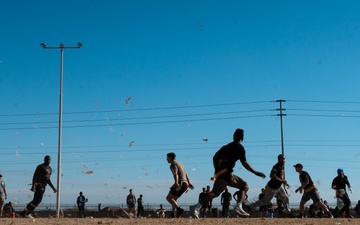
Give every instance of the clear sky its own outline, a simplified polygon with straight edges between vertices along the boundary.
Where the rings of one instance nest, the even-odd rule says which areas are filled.
[[[59,95],[59,74],[60,50],[41,49],[40,42],[50,46],[76,46],[79,41],[84,45],[81,49],[65,49],[64,54],[62,166],[61,177],[61,203],[74,203],[80,191],[94,204],[124,203],[129,188],[133,188],[136,195],[143,194],[145,203],[165,203],[165,197],[173,181],[166,158],[167,152],[175,152],[178,160],[183,163],[195,188],[180,198],[180,203],[195,203],[202,188],[213,183],[209,180],[213,174],[212,157],[219,148],[231,141],[234,130],[241,127],[245,130],[244,145],[249,163],[257,170],[264,172],[268,177],[264,180],[245,170],[238,161],[234,172],[250,183],[249,198],[254,199],[269,180],[268,175],[281,151],[280,118],[277,110],[280,106],[276,100],[284,99],[283,107],[287,115],[283,119],[286,166],[286,177],[290,185],[290,202],[297,204],[301,195],[293,193],[299,183],[293,164],[302,163],[317,185],[322,198],[334,203],[334,191],[329,187],[338,167],[343,168],[353,187],[350,197],[354,206],[360,197],[360,182],[357,178],[360,150],[359,130],[360,120],[360,3],[356,1],[200,1],[130,0],[55,1],[39,0],[35,1],[3,0],[0,4],[1,33],[0,38],[0,170],[6,182],[10,200],[23,205],[31,200],[30,184],[35,167],[43,162],[44,155],[52,155],[52,181],[56,186]],[[43,203],[55,203],[57,197],[48,188]]]

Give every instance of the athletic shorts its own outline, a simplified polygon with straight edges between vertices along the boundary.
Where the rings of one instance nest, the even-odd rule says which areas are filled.
[[[306,202],[310,200],[311,199],[316,203],[320,201],[320,198],[317,188],[314,188],[314,189],[308,192],[304,192],[302,197],[301,200]]]
[[[232,174],[226,174],[219,176],[215,181],[215,182],[213,186],[212,193],[213,193],[217,196],[221,194],[225,189],[227,186],[239,189],[240,190],[244,190],[247,185],[246,181],[236,175]]]
[[[175,196],[180,197],[186,190],[187,192],[188,186],[189,185],[185,182],[182,182],[182,183],[179,189],[176,189],[174,184],[170,189],[170,193]]]

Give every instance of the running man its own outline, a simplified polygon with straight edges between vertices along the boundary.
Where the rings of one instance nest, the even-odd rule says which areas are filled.
[[[332,214],[324,203],[322,202],[317,189],[310,176],[307,172],[303,170],[303,165],[299,163],[295,165],[294,164],[295,169],[299,174],[299,178],[301,185],[300,187],[295,190],[295,193],[300,192],[300,195],[303,191],[304,192],[300,203],[300,212],[298,216],[299,218],[303,218],[304,217],[304,213],[305,207],[304,208],[305,203],[311,199],[312,199],[314,204],[320,207],[324,210],[324,212],[328,214],[329,218],[333,218]]]
[[[250,165],[247,161],[246,157],[246,153],[244,148],[241,143],[244,138],[244,129],[236,129],[233,136],[233,142],[226,145],[216,152],[213,158],[213,165],[215,169],[215,174],[213,178],[214,182],[213,188],[211,193],[206,194],[202,200],[202,203],[208,202],[214,198],[219,196],[225,189],[228,186],[239,189],[240,193],[241,192],[239,200],[236,204],[235,210],[239,216],[250,216],[247,212],[243,210],[242,205],[247,192],[249,188],[247,183],[241,178],[236,175],[232,174],[234,168],[237,160],[239,160],[246,169],[251,172],[260,177],[265,178],[266,176],[261,172],[255,171]],[[199,214],[199,210],[202,206],[199,203],[193,206],[190,206],[190,211],[197,219]]]
[[[338,212],[339,216],[342,217],[344,212],[345,212],[347,218],[352,218],[349,208],[350,208],[351,203],[350,199],[346,190],[346,186],[348,186],[349,189],[352,194],[352,190],[350,184],[346,175],[344,175],[344,172],[342,168],[339,168],[337,171],[338,176],[333,179],[332,183],[332,187],[335,191],[336,189],[336,197],[342,200],[344,204],[343,208]]]
[[[166,199],[172,206],[172,213],[170,217],[175,217],[175,211],[176,213],[176,218],[180,218],[184,211],[177,203],[177,199],[181,197],[182,194],[188,190],[189,187],[192,191],[195,187],[192,185],[186,172],[183,165],[179,162],[175,160],[176,156],[173,152],[167,154],[167,162],[170,163],[170,169],[173,175],[174,179],[174,185],[171,187]]]
[[[278,158],[278,162],[273,166],[271,171],[270,174],[270,180],[267,184],[265,188],[265,195],[257,201],[254,203],[250,204],[250,207],[253,208],[261,206],[265,206],[269,204],[275,195],[282,201],[285,209],[285,211],[288,216],[288,217],[292,217],[291,210],[289,204],[289,199],[286,189],[285,191],[285,187],[290,187],[284,177],[285,172],[284,171],[285,160],[285,156],[281,154],[276,158]]]
[[[44,157],[44,163],[37,166],[33,176],[31,191],[35,192],[34,195],[33,200],[29,203],[27,205],[21,214],[22,217],[30,218],[34,219],[31,214],[36,207],[41,203],[46,186],[49,185],[53,190],[55,194],[57,191],[50,179],[51,173],[52,173],[52,169],[50,166],[51,161],[51,157],[48,155]]]

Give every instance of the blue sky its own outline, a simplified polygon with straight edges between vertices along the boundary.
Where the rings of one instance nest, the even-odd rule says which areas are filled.
[[[248,162],[256,169],[268,175],[281,151],[280,118],[276,116],[279,103],[274,101],[283,98],[287,116],[283,118],[287,181],[291,184],[290,203],[299,203],[300,195],[293,192],[299,184],[298,175],[291,166],[300,161],[316,182],[322,198],[334,203],[334,191],[329,187],[338,167],[343,167],[355,191],[350,196],[354,205],[360,197],[360,182],[356,180],[359,161],[360,90],[357,86],[360,82],[360,41],[360,4],[356,1],[194,1],[38,1],[34,2],[20,1],[1,1],[0,6],[2,33],[0,40],[0,86],[1,92],[0,129],[1,157],[0,170],[7,184],[10,199],[20,204],[28,203],[32,197],[29,187],[34,169],[47,154],[52,155],[53,181],[56,185],[59,91],[59,72],[60,50],[43,50],[39,44],[45,42],[48,46],[76,46],[79,41],[84,45],[81,49],[66,49],[64,53],[62,164],[61,181],[61,203],[73,203],[81,190],[92,204],[124,203],[129,188],[133,188],[136,195],[143,194],[145,203],[164,203],[166,195],[173,181],[166,159],[167,152],[176,152],[178,160],[184,164],[195,187],[180,199],[180,203],[195,203],[203,186],[212,185],[210,178],[213,174],[212,156],[219,148],[232,140],[232,134],[236,128],[244,128]],[[249,196],[252,200],[266,184],[268,177],[264,180],[248,172],[238,163],[234,171],[250,184]],[[55,203],[56,196],[48,189],[43,203]]]

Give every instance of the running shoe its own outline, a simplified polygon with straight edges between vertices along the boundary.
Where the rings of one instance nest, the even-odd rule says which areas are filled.
[[[199,219],[199,210],[196,209],[195,206],[191,206],[189,207],[191,215],[195,217],[197,219]]]
[[[243,207],[238,206],[236,207],[234,208],[236,209],[234,209],[237,214],[242,217],[249,217],[250,215],[250,214],[246,212],[241,208]]]

